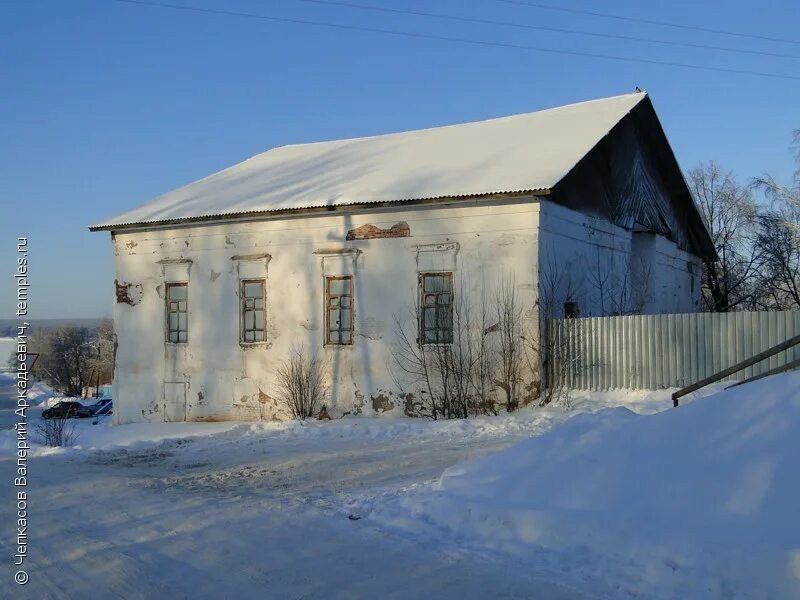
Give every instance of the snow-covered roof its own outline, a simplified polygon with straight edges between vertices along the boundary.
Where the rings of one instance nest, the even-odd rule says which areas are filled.
[[[626,115],[646,97],[646,93],[635,93],[573,104],[541,111],[476,122],[361,138],[278,147],[176,190],[167,193],[139,207],[92,226],[93,230],[135,225],[286,210],[517,192],[543,192],[553,187]]]

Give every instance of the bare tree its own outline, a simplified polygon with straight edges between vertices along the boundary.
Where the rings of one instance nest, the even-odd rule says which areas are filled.
[[[110,319],[103,319],[97,327],[95,339],[95,354],[92,362],[92,366],[94,373],[93,381],[100,384],[111,383],[113,379],[114,357],[115,350],[113,321]]]
[[[650,297],[651,291],[650,287],[651,269],[649,264],[639,257],[634,257],[629,254],[619,258],[614,251],[606,251],[596,247],[594,264],[586,266],[585,277],[587,285],[594,288],[597,293],[600,316],[613,316],[641,314]]]
[[[791,185],[784,185],[779,182],[771,174],[766,174],[754,180],[754,186],[763,191],[768,198],[788,211],[790,220],[786,222],[793,227],[800,227],[800,222],[797,218],[800,213],[800,129],[793,131],[793,147],[795,151],[796,170],[794,171]]]
[[[559,260],[556,253],[551,250],[542,253],[539,264],[539,296],[538,301],[539,319],[537,332],[526,332],[523,348],[528,367],[533,372],[539,374],[546,384],[540,387],[539,406],[568,399],[567,392],[570,378],[584,368],[583,362],[570,343],[571,336],[555,335],[552,326],[554,320],[570,316],[564,313],[566,304],[574,304],[574,312],[571,316],[577,316],[579,309],[577,302],[586,283],[585,271],[563,268],[563,261]]]
[[[793,310],[800,309],[800,230],[792,224],[793,216],[787,216],[787,212],[794,211],[792,206],[761,216],[759,220],[760,224],[757,240],[763,255],[761,267],[756,278],[761,292],[758,300],[761,307],[774,310]]]
[[[35,366],[35,371],[48,385],[69,396],[79,396],[88,382],[96,352],[96,348],[90,330],[84,327],[63,326],[41,332],[32,338],[30,345],[32,350],[39,353],[39,359]]]
[[[75,422],[65,416],[61,416],[43,420],[36,425],[36,431],[42,443],[47,446],[54,447],[65,447],[72,446],[79,436],[75,429]]]
[[[718,261],[706,261],[703,279],[703,296],[707,309],[712,312],[726,312],[752,306],[755,289],[753,283],[755,274],[759,268],[761,253],[756,242],[758,206],[754,199],[750,188],[739,184],[732,172],[722,170],[718,164],[713,162],[702,163],[688,173],[688,182],[694,198],[708,229],[718,256]]]
[[[482,331],[478,332],[474,320],[476,316],[473,311],[468,285],[462,275],[455,284],[452,305],[452,339],[447,343],[422,344],[422,351],[426,360],[430,361],[434,376],[433,381],[437,384],[439,412],[443,418],[468,418],[470,414],[470,407],[474,402],[475,374],[479,369],[481,344],[478,336],[484,335]]]
[[[424,345],[420,344],[416,332],[418,325],[418,302],[415,302],[412,308],[402,314],[393,315],[395,338],[396,342],[392,356],[394,362],[389,365],[390,373],[400,389],[412,388],[418,399],[406,405],[406,416],[424,416],[435,420],[439,418],[440,412],[438,387],[434,381],[434,373],[430,362],[427,358]],[[397,371],[391,368],[396,365]],[[410,328],[409,323],[413,324]]]
[[[393,364],[397,371],[393,376],[400,388],[412,387],[418,399],[407,414],[435,419],[467,418],[476,414],[496,414],[497,410],[493,399],[492,378],[495,369],[492,345],[488,337],[496,328],[492,326],[487,327],[492,310],[486,303],[486,293],[482,294],[480,304],[474,308],[468,285],[461,277],[453,288],[451,339],[441,343],[425,343],[420,334],[421,313],[418,296],[410,309],[394,317],[396,342],[393,355]]]
[[[317,357],[308,354],[303,345],[295,345],[290,350],[290,355],[276,370],[275,374],[277,395],[289,410],[293,417],[303,420],[316,416],[323,407],[327,396],[327,389],[324,383],[324,371],[322,361]]]
[[[542,252],[539,262],[539,293],[537,303],[541,320],[559,319],[564,317],[564,304],[570,302],[576,302],[582,296],[586,283],[585,271],[578,267],[579,256],[576,254],[572,261],[562,261],[555,250],[551,248]]]
[[[65,326],[36,330],[29,341],[29,352],[40,354],[32,373],[58,391],[69,396],[79,396],[87,386],[98,384],[111,383],[113,375],[114,346],[113,335],[113,322],[109,319],[105,319],[95,328]]]
[[[770,208],[759,219],[757,241],[762,253],[762,264],[756,278],[758,288],[761,292],[758,302],[760,307],[770,309],[800,309],[800,130],[795,130],[793,144],[795,150],[796,168],[789,185],[784,185],[778,182],[776,178],[768,174],[753,180],[753,187],[762,191],[770,203]]]
[[[499,323],[490,323],[493,312],[488,300],[484,283],[482,284],[477,327],[474,332],[476,351],[476,357],[472,382],[474,398],[472,404],[475,413],[485,415],[498,415],[497,404],[495,400],[495,382],[494,378],[497,360],[495,339],[491,334],[499,328]]]
[[[519,390],[522,374],[523,311],[518,295],[515,276],[502,274],[498,281],[495,298],[495,308],[498,321],[497,328],[499,336],[498,347],[499,361],[499,375],[496,382],[499,387],[504,390],[506,397],[506,408],[508,412],[512,412],[520,406]]]
[[[540,398],[540,406],[552,403],[561,403],[570,408],[570,400],[569,391],[575,379],[588,365],[580,351],[583,347],[580,329],[575,321],[571,319],[565,319],[561,321],[550,321],[544,338],[545,342],[544,349],[548,357],[548,383]]]

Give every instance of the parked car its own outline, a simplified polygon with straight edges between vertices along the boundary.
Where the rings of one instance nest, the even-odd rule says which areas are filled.
[[[85,418],[93,416],[91,410],[80,403],[75,401],[62,401],[49,408],[42,411],[42,419],[59,418]]]
[[[111,398],[102,398],[93,404],[87,407],[91,410],[91,414],[94,415],[99,413],[104,414],[111,414],[113,405],[113,402]]]

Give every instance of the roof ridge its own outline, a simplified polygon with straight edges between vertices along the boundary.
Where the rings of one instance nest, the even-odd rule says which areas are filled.
[[[573,108],[577,106],[616,100],[633,96],[639,96],[643,99],[648,96],[647,91],[641,91],[591,99],[525,112],[503,115],[470,121],[463,121],[414,129],[407,129],[369,135],[307,142],[284,144],[278,145],[250,157],[244,161],[255,158],[273,150],[289,148],[305,147],[318,145],[350,142],[395,136],[406,134],[461,127],[511,119],[518,117],[557,111]]]

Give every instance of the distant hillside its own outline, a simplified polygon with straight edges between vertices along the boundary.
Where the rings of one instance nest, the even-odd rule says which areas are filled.
[[[78,319],[35,319],[28,321],[30,324],[29,333],[67,325],[71,325],[93,329],[97,327],[103,319],[99,318],[80,318]],[[20,319],[0,319],[0,337],[14,337],[17,333],[17,328],[20,322]]]

